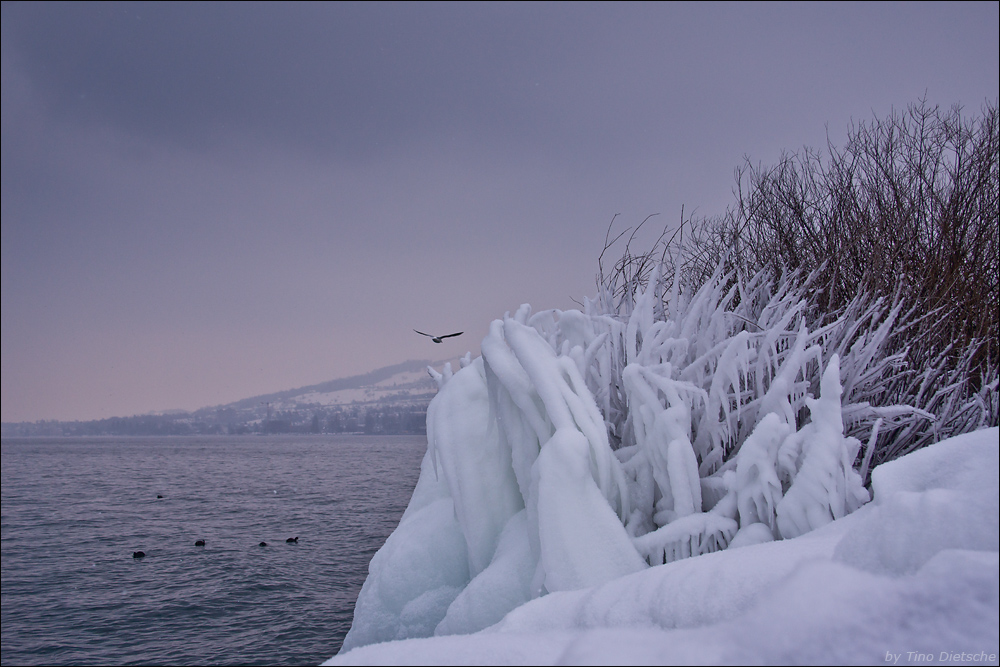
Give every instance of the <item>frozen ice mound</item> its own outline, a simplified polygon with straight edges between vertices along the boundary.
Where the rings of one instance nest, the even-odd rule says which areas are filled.
[[[654,313],[651,292],[639,293],[626,321],[589,311],[519,311],[493,322],[477,359],[466,356],[459,371],[432,372],[440,387],[427,412],[428,447],[417,486],[397,529],[373,559],[337,664],[467,662],[478,640],[483,652],[476,662],[624,661],[673,660],[697,661],[816,661],[839,655],[849,662],[886,661],[862,641],[855,655],[823,633],[824,623],[867,638],[876,625],[900,641],[947,650],[997,646],[997,623],[982,625],[997,616],[998,485],[997,428],[944,441],[872,470],[873,503],[855,464],[877,439],[878,421],[867,445],[845,434],[846,415],[860,412],[845,396],[840,354],[824,359],[823,336],[807,329],[793,302],[774,297],[755,333],[736,329],[720,314],[724,297],[718,280],[692,296],[673,295],[669,312]],[[904,609],[930,590],[950,602],[915,614],[943,630],[907,633]],[[618,656],[592,639],[613,631],[633,637]],[[893,405],[877,414],[899,416],[911,408]],[[499,650],[498,635],[518,644],[518,650]],[[796,631],[814,639],[812,644],[788,639]],[[860,356],[860,342],[849,351],[847,364]],[[707,640],[718,631],[726,640]]]
[[[997,461],[1000,433],[996,427],[946,440],[875,469],[873,502],[854,513],[798,538],[749,545],[652,567],[587,588],[549,594],[518,606],[497,624],[474,634],[385,643],[344,651],[327,664],[631,664],[824,663],[865,664],[901,661],[955,662],[964,654],[994,665],[1000,652],[1000,571]]]

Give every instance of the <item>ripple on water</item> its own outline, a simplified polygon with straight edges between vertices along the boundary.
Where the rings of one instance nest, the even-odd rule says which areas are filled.
[[[242,437],[6,440],[2,442],[2,519],[0,525],[2,552],[2,663],[12,664],[317,664],[337,652],[350,625],[354,603],[367,572],[368,561],[401,517],[416,481],[426,444],[422,437]],[[298,544],[286,544],[286,537],[300,535]],[[143,559],[131,558],[138,549],[147,553]],[[196,539],[205,539],[205,547],[193,546]]]

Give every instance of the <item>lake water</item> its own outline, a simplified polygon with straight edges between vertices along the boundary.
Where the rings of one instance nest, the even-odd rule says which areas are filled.
[[[2,440],[2,485],[0,621],[2,664],[247,664],[299,665],[319,663],[337,653],[352,620],[353,608],[372,556],[392,531],[409,501],[426,445],[425,436],[143,437],[139,438],[9,439]],[[132,558],[141,549],[146,557]]]

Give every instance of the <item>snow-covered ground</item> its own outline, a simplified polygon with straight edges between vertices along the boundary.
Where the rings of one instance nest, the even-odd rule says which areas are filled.
[[[355,648],[329,660],[328,665],[399,664],[828,664],[997,663],[1000,652],[1000,563],[998,559],[999,431],[994,428],[950,439],[877,468],[873,475],[874,501],[856,512],[800,537],[715,552],[650,568],[586,589],[551,593],[515,608],[501,622],[477,633],[392,641]]]
[[[651,293],[638,294],[627,319],[591,311],[545,311],[532,317],[528,307],[493,323],[478,359],[464,358],[459,371],[434,374],[440,389],[427,411],[428,449],[413,496],[396,530],[372,560],[342,651],[325,664],[872,664],[929,662],[997,664],[1000,645],[1000,430],[994,427],[951,438],[874,468],[869,489],[861,484],[882,424],[919,412],[909,406],[872,406],[858,398],[879,367],[878,336],[845,337],[833,326],[811,333],[793,300],[779,294],[749,319],[722,317],[727,311],[709,287],[686,297],[675,294],[658,314]],[[867,447],[844,431],[866,419],[870,428]]]

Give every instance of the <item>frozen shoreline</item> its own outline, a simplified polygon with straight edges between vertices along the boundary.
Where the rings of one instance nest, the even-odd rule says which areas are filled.
[[[885,393],[884,382],[899,370],[883,347],[895,318],[877,309],[809,323],[804,284],[729,277],[720,269],[699,287],[682,287],[678,270],[673,281],[660,281],[657,267],[622,306],[606,290],[580,310],[532,312],[526,304],[492,323],[476,360],[468,353],[458,370],[430,371],[440,387],[427,412],[428,447],[412,497],[395,531],[372,559],[342,650],[332,664],[593,663],[873,663],[898,655],[998,654],[999,429],[984,430],[919,447],[941,418]],[[871,470],[870,490],[864,483],[881,442],[895,446],[896,458]]]
[[[549,594],[518,607],[496,625],[474,634],[411,639],[363,646],[330,659],[328,665],[397,664],[727,664],[835,663],[856,664],[927,662],[997,664],[1000,628],[998,538],[998,429],[991,428],[944,441],[880,467],[874,476],[874,501],[856,512],[798,538],[721,551],[650,568],[591,588]]]

